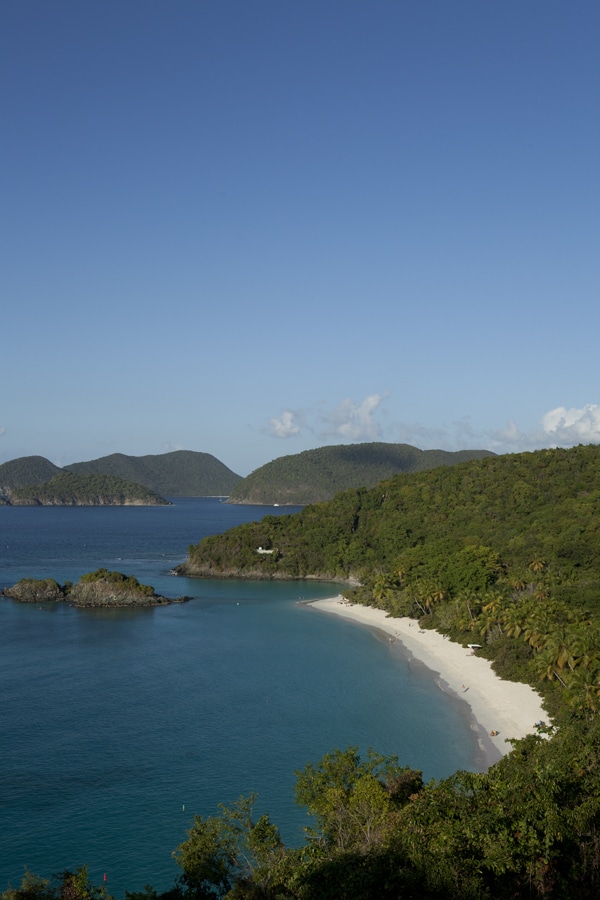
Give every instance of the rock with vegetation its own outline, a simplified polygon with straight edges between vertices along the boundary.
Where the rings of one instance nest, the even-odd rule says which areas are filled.
[[[56,602],[65,600],[65,588],[53,579],[49,578],[45,579],[34,579],[26,578],[21,580],[16,584],[11,587],[4,590],[4,595],[11,598],[25,603],[48,602]]]
[[[128,576],[121,573],[100,568],[94,572],[83,575],[78,583],[61,585],[52,579],[23,579],[13,586],[4,590],[4,596],[23,602],[53,602],[66,601],[78,607],[136,607],[155,606],[187,601],[187,597],[172,599],[156,594],[153,587],[141,584],[134,576]]]
[[[278,458],[254,471],[234,487],[229,498],[229,503],[301,506],[328,500],[341,491],[351,488],[370,487],[396,474],[420,471],[495,455],[489,451],[479,450],[451,452],[436,450],[424,451],[409,445],[374,442],[349,445],[328,446]]]

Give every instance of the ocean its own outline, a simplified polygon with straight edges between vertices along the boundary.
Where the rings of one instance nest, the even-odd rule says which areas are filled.
[[[228,505],[217,498],[177,499],[171,507],[0,508],[0,588],[26,577],[51,577],[62,583],[103,566],[133,575],[167,597],[191,596],[186,604],[136,610],[78,610],[63,604],[27,605],[0,597],[0,891],[19,884],[26,868],[43,877],[87,864],[93,883],[103,883],[117,897],[150,884],[160,891],[172,886],[179,873],[171,855],[198,814],[206,817],[242,795],[257,792],[256,813],[268,812],[289,845],[301,844],[307,813],[293,804],[294,772],[333,749],[351,746],[397,755],[401,764],[421,769],[426,779],[446,777],[461,768],[476,771],[484,769],[466,703],[439,690],[434,676],[381,633],[316,611],[302,601],[335,595],[340,587],[328,583],[185,579],[169,573],[185,557],[189,543],[267,514],[289,515],[288,509]]]

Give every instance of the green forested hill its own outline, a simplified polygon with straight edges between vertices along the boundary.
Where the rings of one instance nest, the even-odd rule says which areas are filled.
[[[553,682],[575,703],[600,705],[600,447],[592,445],[488,458],[411,475],[398,475],[371,488],[345,491],[326,503],[311,505],[296,514],[243,525],[190,547],[182,572],[186,575],[266,578],[311,577],[355,581],[358,585],[343,592],[354,601],[379,606],[394,615],[411,615],[465,643],[475,638],[506,675],[530,682]]]
[[[0,495],[10,489],[45,483],[62,470],[45,458],[40,456],[28,456],[9,461],[0,465]]]
[[[208,538],[190,550],[188,570],[256,572],[265,569],[270,573],[291,576],[323,575],[334,578],[365,578],[374,570],[424,566],[447,569],[449,558],[481,546],[490,546],[510,568],[526,566],[534,559],[543,558],[580,581],[586,573],[595,573],[600,566],[600,447],[583,446],[564,450],[550,450],[486,458],[424,472],[394,476],[373,488],[344,491],[328,502],[312,505],[289,517],[267,517],[259,523],[241,526],[220,536]],[[256,547],[278,548],[278,559],[257,558]],[[435,565],[424,560],[435,558]]]
[[[72,464],[65,467],[67,471],[83,474],[93,473],[111,475],[141,484],[164,496],[181,497],[206,496],[228,496],[240,478],[211,454],[192,451],[175,451],[164,454],[135,457],[117,453],[91,461]]]
[[[424,451],[409,445],[375,442],[350,445],[328,446],[278,458],[256,470],[237,484],[230,494],[230,503],[305,505],[330,499],[337,493],[348,488],[371,487],[384,479],[403,472],[415,472],[494,455],[490,451],[480,450],[451,452],[439,450]]]
[[[155,492],[139,484],[127,481],[113,476],[92,474],[88,475],[59,471],[60,472],[44,484],[31,485],[10,491],[9,500],[12,505],[43,505],[77,506],[86,505],[94,506],[103,505],[168,505],[168,502]]]
[[[117,453],[91,461],[71,464],[62,469],[40,456],[22,457],[0,465],[0,497],[11,497],[15,492],[45,484],[59,474],[96,475],[110,476],[130,484],[141,486],[164,497],[228,496],[235,484],[242,479],[211,454],[191,451],[176,451],[169,453],[136,457]],[[26,496],[33,497],[36,491],[30,491]]]

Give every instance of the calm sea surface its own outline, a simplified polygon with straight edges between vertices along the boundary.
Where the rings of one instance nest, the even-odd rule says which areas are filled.
[[[191,595],[190,603],[137,611],[77,610],[64,605],[24,605],[0,597],[0,890],[19,884],[25,868],[45,876],[87,863],[93,883],[103,882],[118,897],[149,884],[164,891],[179,874],[171,855],[197,815],[215,814],[219,802],[228,803],[251,791],[258,792],[257,812],[268,811],[289,844],[301,844],[306,815],[293,804],[294,772],[333,748],[355,745],[398,756],[401,763],[422,769],[426,778],[447,776],[459,768],[478,770],[483,766],[469,722],[467,705],[440,692],[431,673],[411,661],[381,634],[317,612],[297,601],[333,595],[336,586],[303,582],[275,583],[180,579],[168,571],[184,559],[189,544],[240,523],[287,510],[227,505],[213,498],[181,500],[165,508],[0,508],[0,588],[26,577],[52,577],[62,583],[102,566],[131,574],[167,596]]]

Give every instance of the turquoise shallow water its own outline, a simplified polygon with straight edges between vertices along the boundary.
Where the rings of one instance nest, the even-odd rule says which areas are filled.
[[[351,745],[397,754],[401,762],[423,769],[426,778],[446,776],[459,768],[481,767],[466,704],[439,691],[431,674],[406,658],[399,645],[372,631],[320,613],[298,601],[334,594],[332,585],[302,582],[274,583],[177,579],[167,573],[184,556],[189,542],[273,510],[228,506],[215,500],[187,500],[165,509],[0,509],[0,587],[27,575],[73,580],[101,565],[135,575],[169,596],[192,595],[187,604],[138,611],[76,610],[64,605],[37,607],[0,599],[0,889],[19,882],[25,866],[44,875],[86,863],[97,884],[107,873],[107,886],[118,896],[149,883],[164,890],[178,875],[170,853],[184,837],[195,813],[208,816],[243,793],[258,792],[258,812],[269,811],[288,843],[300,843],[306,815],[293,804],[294,771],[333,748]]]

